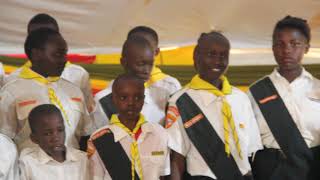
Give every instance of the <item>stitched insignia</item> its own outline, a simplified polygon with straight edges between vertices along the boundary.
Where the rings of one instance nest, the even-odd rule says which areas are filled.
[[[259,101],[260,104],[264,104],[270,101],[278,98],[278,96],[276,95],[271,95],[273,96],[269,96],[260,100]]]
[[[177,117],[173,115],[169,112],[168,112],[165,119],[165,128],[170,128],[175,121],[176,123]]]
[[[177,117],[181,116],[180,115],[178,110],[177,107],[173,106],[169,106],[168,108],[168,112],[171,112]]]
[[[243,123],[239,123],[239,127],[243,129],[244,127],[245,129],[245,124]]]
[[[164,151],[152,151],[151,154],[153,156],[160,156],[164,155]]]
[[[78,97],[73,97],[70,99],[76,102],[82,102],[82,99]]]
[[[20,102],[18,104],[20,107],[29,105],[34,104],[38,101],[35,100],[30,100],[26,101]]]
[[[203,119],[204,115],[203,117],[203,114],[199,114],[197,115],[191,119],[184,123],[184,127],[187,128],[191,127],[193,125],[202,119]]]

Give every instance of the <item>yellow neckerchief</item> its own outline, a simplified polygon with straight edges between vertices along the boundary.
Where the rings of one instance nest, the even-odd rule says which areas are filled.
[[[132,136],[133,142],[132,142],[130,150],[131,154],[131,166],[132,180],[136,179],[135,178],[135,164],[137,164],[138,171],[140,179],[141,180],[143,180],[143,176],[141,163],[139,153],[138,145],[135,135],[139,130],[144,123],[146,122],[143,115],[141,114],[140,113],[140,117],[135,127],[132,131],[125,126],[125,125],[121,123],[117,115],[115,114],[113,114],[111,118],[110,123],[115,125],[119,127],[125,131],[131,136]]]
[[[145,83],[145,87],[147,88],[149,87],[154,83],[158,81],[163,79],[168,76],[168,75],[162,72],[158,67],[154,66],[151,73],[149,80],[146,82]]]
[[[240,147],[238,135],[235,128],[235,123],[232,114],[231,108],[229,104],[226,100],[225,95],[227,95],[231,94],[232,90],[232,88],[228,80],[225,76],[221,76],[220,78],[222,81],[222,90],[220,90],[211,84],[204,80],[199,77],[199,75],[197,75],[193,77],[191,81],[187,86],[188,87],[192,89],[199,90],[205,90],[215,95],[215,96],[222,97],[222,104],[223,124],[224,129],[225,145],[225,152],[226,152],[228,156],[230,156],[229,133],[229,126],[230,126],[239,156],[242,159],[241,147]]]
[[[59,80],[61,78],[59,77],[50,77],[46,78],[37,73],[33,71],[28,67],[26,66],[22,66],[22,69],[19,75],[20,78],[27,79],[31,79],[36,81],[42,84],[46,85]],[[54,89],[50,87],[48,87],[48,95],[51,103],[54,104],[59,107],[62,112],[64,116],[64,118],[67,122],[68,125],[71,126],[70,122],[68,118],[67,114],[62,105],[61,102],[56,95]]]

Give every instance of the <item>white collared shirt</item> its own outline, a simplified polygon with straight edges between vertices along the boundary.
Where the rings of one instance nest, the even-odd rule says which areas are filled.
[[[312,75],[303,68],[302,74],[290,83],[283,77],[279,73],[276,67],[273,72],[268,76],[271,80],[282,99],[290,114],[298,128],[305,141],[309,147],[312,147],[320,145],[320,123],[319,119],[320,115],[320,81],[312,76]],[[261,112],[258,106],[251,93],[249,91],[248,93],[251,101],[261,134],[261,138],[264,146],[268,148],[273,148],[280,149],[280,148],[274,137]]]
[[[147,118],[149,122],[155,122],[164,125],[165,113],[167,102],[172,94],[181,89],[180,83],[174,78],[168,75],[167,77],[154,83],[149,87],[145,89],[145,96],[144,105],[141,113]],[[96,107],[93,113],[96,124],[97,127],[101,127],[109,123],[109,119],[104,112],[99,101],[104,97],[108,95],[112,92],[112,88],[113,80],[112,80],[107,88],[97,93],[94,98]]]
[[[65,80],[69,81],[79,87],[83,93],[87,107],[90,113],[94,108],[94,102],[91,87],[90,81],[89,74],[85,69],[78,65],[74,64],[69,64],[67,65],[66,65],[60,77],[65,79]],[[4,78],[4,84],[8,83],[9,82],[18,78],[22,68],[20,67]],[[1,83],[0,86],[1,88]]]
[[[160,176],[165,176],[170,174],[170,154],[168,146],[168,139],[167,132],[159,124],[148,122],[142,125],[142,132],[137,141],[138,145],[139,153],[143,174],[143,179],[150,180],[156,180],[160,178]],[[129,134],[119,127],[115,125],[108,125],[93,133],[91,137],[105,129],[110,129],[114,135],[115,142],[119,142],[130,159],[131,159],[130,147],[133,140]],[[97,151],[96,150],[90,158],[90,168],[95,180],[112,180],[102,161]],[[136,167],[136,172],[138,172],[137,165]]]
[[[86,108],[82,92],[77,86],[61,78],[57,81],[46,85],[31,79],[18,78],[18,79],[8,82],[0,91],[0,132],[12,138],[17,145],[19,151],[26,147],[34,146],[29,137],[31,132],[27,119],[30,112],[36,106],[43,104],[51,104],[48,94],[48,88],[52,88],[54,90],[57,97],[60,101],[67,115],[69,123],[65,117],[66,141],[66,145],[76,148],[79,147],[78,141],[81,136],[91,135],[95,128],[93,122],[90,118]]]
[[[0,134],[0,180],[17,180],[19,179],[18,162],[17,164],[18,153],[15,145],[12,140],[8,137],[2,134]]]
[[[224,143],[223,115],[222,114],[222,98],[214,95],[204,90],[195,90],[186,88],[176,93],[169,101],[168,117],[172,124],[168,126],[166,124],[170,139],[169,147],[176,152],[182,155],[186,158],[186,165],[188,173],[193,176],[205,176],[217,179],[213,172],[210,169],[198,151],[189,138],[185,130],[176,102],[183,93],[187,93],[191,97],[207,118],[214,129]],[[226,96],[226,100],[230,105],[235,124],[235,128],[239,138],[243,159],[240,159],[232,135],[230,135],[230,150],[242,174],[244,175],[249,172],[251,168],[247,157],[251,156],[253,153],[262,148],[261,140],[259,136],[259,132],[249,99],[242,91],[236,88],[232,87],[232,93]],[[210,139],[207,139],[208,143],[210,143]]]
[[[40,147],[35,147],[33,148],[27,148],[22,151],[19,159],[20,177],[21,180],[91,180],[89,172],[89,166],[87,157],[85,152],[71,148],[67,148],[66,156],[66,160],[61,163],[55,160],[44,152]]]

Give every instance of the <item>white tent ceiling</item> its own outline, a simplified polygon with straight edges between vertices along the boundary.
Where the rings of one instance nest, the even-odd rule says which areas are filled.
[[[320,56],[319,50],[320,46],[320,0],[194,0],[0,0],[0,53],[4,54],[13,53],[23,53],[23,43],[26,36],[26,27],[28,22],[33,15],[44,12],[49,14],[56,18],[72,53],[103,54],[119,51],[129,29],[138,25],[146,25],[155,29],[160,34],[160,47],[176,47],[194,44],[200,33],[214,29],[221,30],[230,39],[232,46],[231,64],[267,64],[274,63],[270,49],[272,29],[278,20],[289,14],[307,19],[312,26],[312,50],[306,58],[306,63],[317,63]]]

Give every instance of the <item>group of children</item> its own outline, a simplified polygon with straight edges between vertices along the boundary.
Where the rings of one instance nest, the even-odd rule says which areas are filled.
[[[187,180],[319,180],[320,152],[320,125],[318,121],[320,104],[320,82],[303,68],[301,62],[310,45],[310,29],[306,21],[299,18],[288,16],[279,21],[274,28],[272,49],[278,66],[273,73],[254,83],[246,94],[230,84],[225,74],[228,68],[231,45],[229,41],[222,33],[214,31],[201,34],[194,51],[194,64],[197,74],[182,88],[178,80],[164,73],[153,62],[159,51],[157,33],[149,27],[139,26],[129,31],[127,38],[123,45],[120,62],[125,72],[112,81],[107,88],[92,97],[88,73],[81,67],[67,62],[66,57],[68,46],[60,32],[57,22],[48,14],[37,14],[28,24],[28,35],[25,42],[25,51],[30,61],[8,76],[4,77],[0,93],[0,180],[38,180],[42,179],[95,180],[135,180],[139,179],[154,180],[158,179]]]

